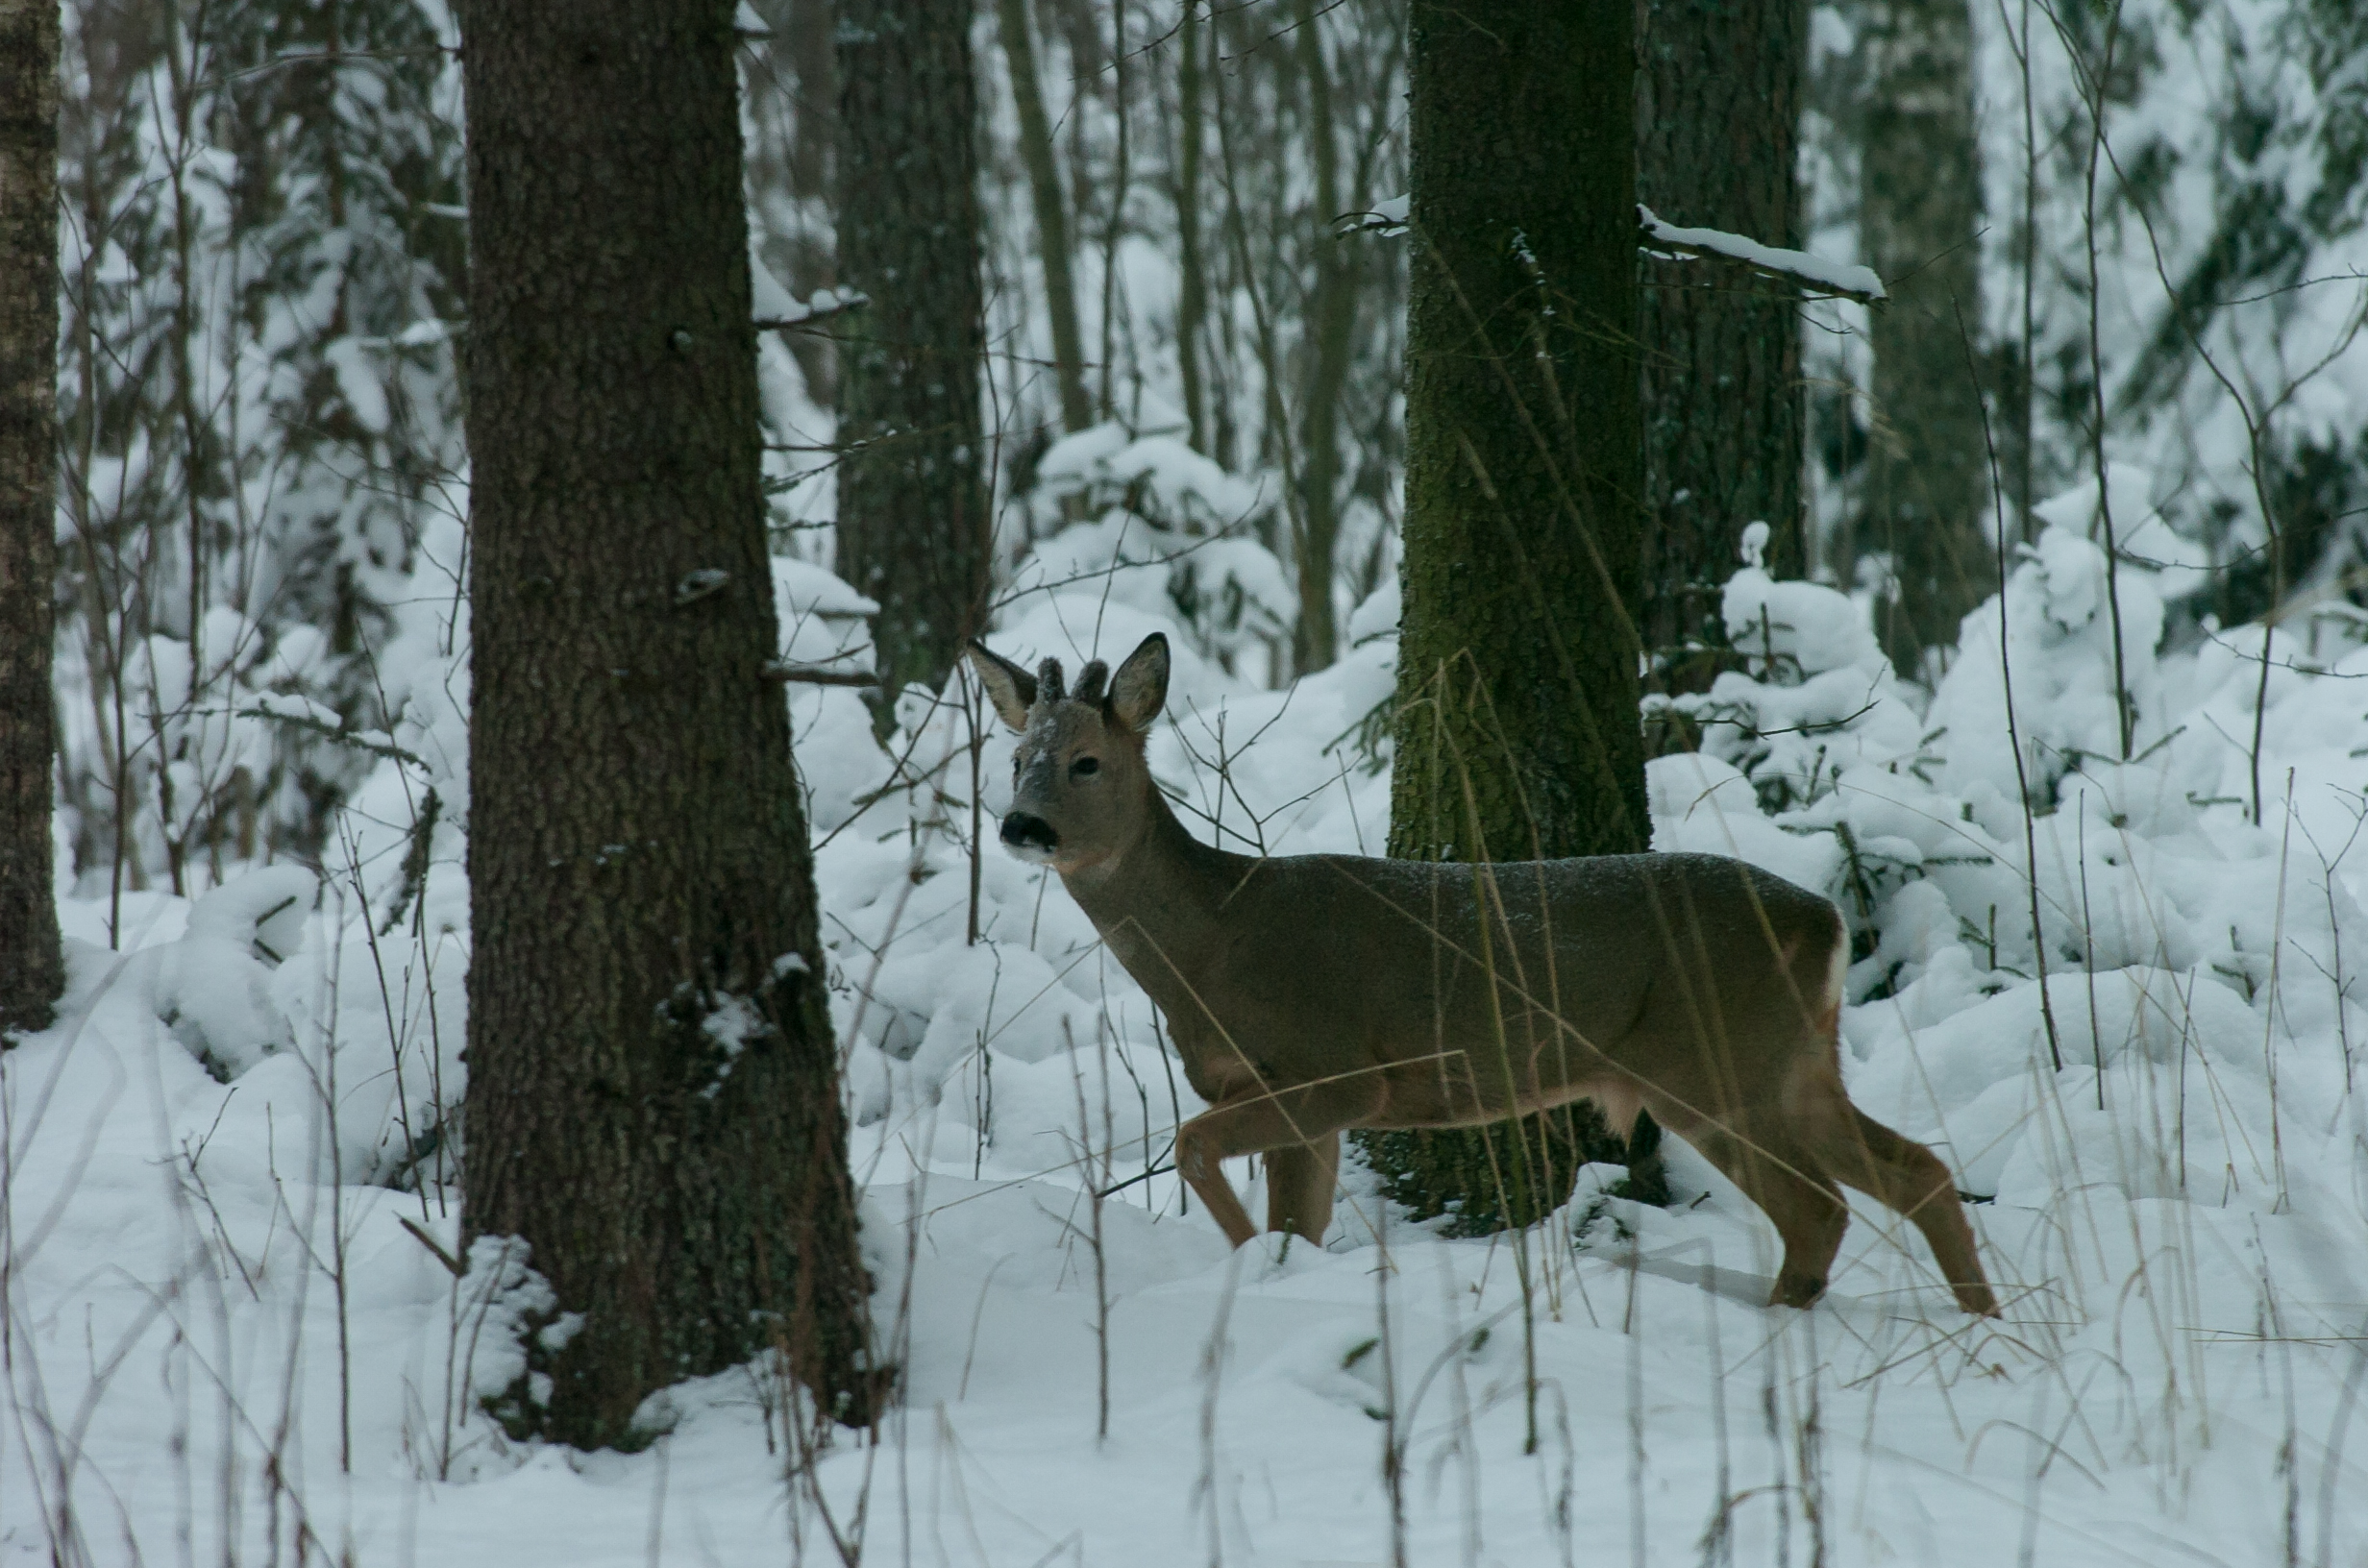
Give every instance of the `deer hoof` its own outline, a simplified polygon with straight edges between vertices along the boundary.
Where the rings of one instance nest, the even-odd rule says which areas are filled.
[[[1823,1278],[1798,1275],[1788,1272],[1780,1275],[1770,1298],[1769,1305],[1805,1309],[1811,1306],[1825,1292],[1826,1282]]]

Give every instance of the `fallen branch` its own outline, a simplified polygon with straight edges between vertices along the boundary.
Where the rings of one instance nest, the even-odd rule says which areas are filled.
[[[438,1262],[456,1279],[463,1277],[467,1271],[460,1261],[407,1216],[397,1215],[398,1223],[435,1257]]]

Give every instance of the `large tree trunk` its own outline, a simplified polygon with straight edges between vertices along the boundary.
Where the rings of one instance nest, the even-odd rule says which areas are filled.
[[[1412,17],[1410,145],[1412,210],[1403,592],[1390,853],[1402,858],[1509,861],[1640,850],[1648,843],[1637,668],[1642,435],[1639,401],[1632,13],[1626,5],[1568,5],[1560,0],[1416,0]],[[1574,1157],[1534,1120],[1473,1133],[1367,1135],[1359,1139],[1395,1196],[1428,1212],[1453,1206],[1467,1228],[1537,1217],[1567,1194]],[[1585,1158],[1625,1149],[1595,1127]]]
[[[1781,576],[1799,576],[1805,566],[1798,306],[1788,289],[1709,274],[1703,263],[1646,260],[1642,340],[1646,503],[1641,627],[1656,687],[1672,691],[1704,691],[1717,668],[1700,649],[1721,646],[1720,589],[1739,565],[1739,536],[1747,523],[1764,520],[1772,530],[1769,567]],[[1788,248],[1803,242],[1795,166],[1808,31],[1806,0],[1645,0],[1638,101],[1640,198],[1670,222],[1727,230]]]
[[[55,735],[51,680],[56,526],[57,139],[60,25],[57,0],[0,0],[0,1043],[10,1029],[45,1027],[64,978],[53,890],[52,817]]]
[[[967,0],[839,0],[839,277],[873,300],[865,320],[842,339],[837,571],[882,606],[875,622],[876,666],[890,694],[910,681],[937,688],[983,621],[992,550],[992,521],[984,483],[979,376],[984,345],[974,154],[975,105]]]
[[[1964,334],[1978,336],[1983,319],[1979,276],[1981,202],[1974,103],[1972,29],[1968,0],[1863,0],[1857,12],[1863,61],[1860,123],[1862,252],[1889,286],[1892,302],[1870,320],[1874,434],[1856,529],[1857,553],[1887,552],[1899,590],[1879,615],[1885,648],[1902,674],[1916,674],[1923,649],[1954,644],[1961,617],[1981,601],[1996,574],[1986,537],[1986,459],[1981,403]]]
[[[862,1399],[866,1320],[805,829],[781,696],[760,676],[777,636],[760,495],[758,409],[733,63],[733,0],[515,0],[471,8],[466,55],[473,267],[467,381],[474,548],[470,1021],[465,1178],[470,1237],[515,1234],[582,1327],[554,1358],[545,1430],[580,1445],[630,1442],[634,1409],[651,1390],[779,1346],[826,1401]]]

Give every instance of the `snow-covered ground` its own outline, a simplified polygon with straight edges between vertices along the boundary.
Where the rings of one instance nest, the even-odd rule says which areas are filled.
[[[803,1454],[760,1366],[664,1393],[648,1413],[668,1433],[634,1456],[513,1446],[474,1406],[518,1368],[512,1327],[538,1285],[494,1243],[463,1261],[445,1115],[462,1092],[466,634],[458,596],[425,592],[385,661],[402,716],[321,879],[287,866],[248,872],[192,901],[148,893],[63,903],[74,978],[62,1022],[0,1060],[6,1181],[0,1561],[745,1562],[1340,1564],[1422,1563],[2368,1563],[2368,1223],[2367,1012],[2348,996],[2368,961],[2362,822],[2368,656],[2350,622],[2288,623],[2265,648],[2257,626],[2161,654],[2163,601],[2185,584],[2128,563],[2118,573],[2126,755],[2104,562],[2076,492],[1997,600],[1969,618],[1959,662],[1931,696],[1895,681],[1847,599],[1745,568],[1728,591],[1730,625],[1763,664],[1690,704],[1704,749],[1653,765],[1657,843],[1739,854],[1838,897],[1861,937],[1844,1040],[1860,1103],[1951,1160],[2007,1307],[1995,1324],[1957,1313],[1912,1230],[1862,1207],[1826,1299],[1807,1313],[1765,1308],[1776,1240],[1757,1210],[1682,1147],[1666,1212],[1606,1197],[1592,1168],[1569,1209],[1524,1237],[1451,1241],[1392,1216],[1357,1169],[1325,1246],[1227,1248],[1169,1174],[1144,1176],[1195,1101],[1160,1047],[1158,1020],[1055,882],[990,849],[968,943],[973,777],[993,812],[1009,740],[919,696],[883,749],[849,691],[795,695],[879,1330],[905,1398],[877,1431]],[[1285,578],[1227,524],[1255,505],[1151,437],[1100,433],[1046,462],[1078,493],[1219,497],[1219,507],[1075,523],[1023,566],[995,641],[1013,653],[1118,656],[1154,628],[1178,641],[1173,695],[1152,759],[1201,830],[1270,851],[1379,850],[1389,779],[1369,721],[1393,680],[1394,595],[1362,607],[1344,661],[1284,694],[1233,675],[1289,609]],[[864,601],[818,568],[783,563],[784,650],[803,662],[861,646]]]

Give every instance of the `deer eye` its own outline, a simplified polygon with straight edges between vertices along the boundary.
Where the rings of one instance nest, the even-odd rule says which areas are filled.
[[[1099,766],[1098,758],[1085,755],[1074,760],[1071,767],[1072,775],[1075,777],[1088,777],[1098,773]]]

